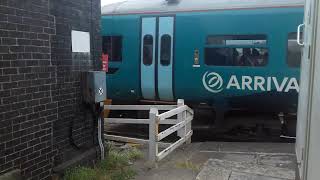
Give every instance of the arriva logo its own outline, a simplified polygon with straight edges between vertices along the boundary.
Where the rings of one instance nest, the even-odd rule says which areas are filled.
[[[279,92],[289,92],[290,90],[294,90],[299,93],[299,87],[297,79],[293,77],[285,77],[280,80],[280,81],[275,77],[250,76],[242,76],[238,79],[236,75],[231,75],[226,86],[224,87],[223,84],[223,80],[221,76],[217,73],[215,72],[211,72],[207,71],[203,76],[202,79],[203,85],[207,91],[214,93],[219,93],[225,88],[226,89],[248,90],[251,91],[268,91],[275,90]]]
[[[206,72],[203,76],[202,81],[205,88],[209,91],[213,93],[217,93],[222,91],[223,90],[222,86],[223,84],[223,80],[221,76],[217,73],[213,72],[209,73],[210,72]]]

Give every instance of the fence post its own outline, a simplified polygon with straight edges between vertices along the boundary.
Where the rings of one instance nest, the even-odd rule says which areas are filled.
[[[156,158],[158,153],[158,143],[156,139],[156,137],[158,134],[158,124],[157,120],[158,110],[155,108],[151,108],[149,114],[149,121],[150,119],[149,126],[149,159],[150,163],[154,164],[156,162]]]
[[[192,121],[190,121],[190,122],[186,124],[186,133],[189,133],[192,129]],[[186,144],[190,144],[191,142],[191,136],[187,141],[186,139]],[[186,111],[186,119],[188,115],[188,114]],[[190,114],[190,117],[191,115],[193,120],[193,114]]]
[[[185,127],[177,131],[177,135],[181,138],[185,137],[186,133],[186,131]],[[184,115],[185,110],[184,112],[180,113],[177,115],[178,123],[179,123],[185,120],[185,113]],[[177,104],[178,107],[184,106],[184,100],[182,99],[178,99]]]

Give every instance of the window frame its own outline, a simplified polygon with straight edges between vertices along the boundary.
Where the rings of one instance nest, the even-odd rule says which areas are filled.
[[[162,36],[161,34],[160,41],[160,53],[159,51],[160,55],[160,64],[163,66],[170,66],[172,62],[172,58],[173,44],[172,36],[169,34],[163,34]],[[166,36],[170,38],[169,40],[171,41],[169,41],[170,45],[169,43],[170,47],[168,48],[169,50],[169,58],[167,62],[169,62],[168,64],[164,64],[162,58],[163,53],[161,52],[163,52],[162,49],[162,43],[163,45],[162,39],[165,35]]]
[[[270,51],[270,49],[268,45],[269,39],[267,34],[243,34],[233,35],[227,34],[229,35],[224,34],[220,34],[212,35],[214,34],[210,34],[205,37],[205,44],[203,50],[203,64],[207,67],[223,67],[244,68],[242,67],[251,68],[263,68],[269,65]],[[266,49],[269,55],[268,56],[266,62],[263,66],[236,66],[218,65],[210,65],[206,63],[206,52],[205,54],[206,48],[224,48],[228,49],[239,48],[262,48]],[[243,45],[239,44],[235,45],[217,45],[207,44],[207,38],[210,36],[218,36],[216,37],[222,36],[220,37],[227,36],[225,37],[232,36],[252,36],[250,35],[254,36],[254,35],[258,36],[262,36],[265,37],[266,43],[262,44],[254,45]]]
[[[155,37],[151,34],[144,34],[142,40],[143,41],[142,44],[142,64],[146,66],[151,66],[155,60],[154,54],[155,52]],[[145,40],[146,36],[151,36],[152,38],[152,42],[151,46],[152,44],[151,59],[151,63],[145,63],[144,52],[146,51],[144,50],[145,44]]]
[[[102,53],[106,53],[104,51],[104,38],[110,38],[110,41],[111,51],[108,55],[109,57],[109,61],[112,62],[119,62],[119,63],[123,61],[123,41],[124,39],[122,35],[103,35],[102,38]],[[113,48],[114,50],[113,43],[114,45],[113,40],[114,38],[118,38],[120,39],[119,43],[120,41],[120,50],[119,57],[121,58],[117,59],[119,58],[114,58],[114,53]]]
[[[211,34],[206,36],[206,46],[244,46],[242,45],[249,46],[267,46],[268,40],[267,35],[259,34],[249,34],[233,35],[213,35]],[[237,40],[241,41],[250,40],[265,40],[265,43],[263,44],[250,45],[242,44],[231,45],[223,44],[209,44],[208,41],[209,37],[226,37],[225,39],[221,38],[220,40],[232,40],[236,41]],[[252,36],[261,36],[261,38],[259,39],[243,39],[246,35],[247,37]],[[240,37],[238,39],[234,39],[228,37],[232,37],[232,36]],[[242,38],[240,38],[241,37],[244,37]]]

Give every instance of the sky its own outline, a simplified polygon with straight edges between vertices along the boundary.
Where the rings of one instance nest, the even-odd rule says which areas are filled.
[[[101,0],[101,5],[103,6],[109,4],[115,3],[116,2],[120,2],[124,0]]]

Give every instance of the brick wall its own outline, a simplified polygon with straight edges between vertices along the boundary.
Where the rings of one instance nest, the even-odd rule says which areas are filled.
[[[92,134],[95,127],[90,114],[86,113],[85,107],[81,103],[79,83],[79,70],[97,69],[100,50],[99,21],[100,15],[100,0],[0,0],[0,174],[16,169],[21,169],[24,178],[41,179],[50,179],[52,167],[57,165],[67,160],[66,155],[73,149],[71,144],[72,140],[77,147],[92,146],[95,138]],[[79,54],[71,52],[71,29],[91,32],[91,54]]]
[[[56,0],[50,2],[50,13],[56,17],[56,35],[52,36],[52,63],[57,66],[57,83],[55,88],[53,91],[53,99],[58,101],[58,120],[53,122],[53,130],[54,142],[57,148],[58,154],[55,159],[55,163],[58,164],[66,160],[76,148],[70,145],[70,141],[76,145],[76,147],[84,148],[92,146],[95,139],[92,135],[92,131],[94,123],[91,116],[86,114],[86,110],[82,102],[80,94],[80,77],[79,75],[80,71],[92,70],[95,69],[96,62],[99,61],[99,54],[101,53],[100,26],[100,0]],[[91,37],[91,53],[71,53],[71,30],[90,32]]]

